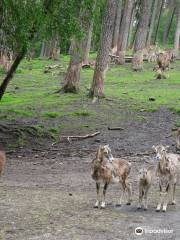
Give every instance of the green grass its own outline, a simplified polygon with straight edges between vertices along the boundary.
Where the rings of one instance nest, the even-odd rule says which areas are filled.
[[[93,69],[83,69],[81,75],[80,90],[80,94],[60,94],[54,93],[60,88],[63,81],[63,75],[53,75],[50,73],[46,74],[43,72],[46,65],[55,63],[49,60],[44,60],[36,59],[32,61],[24,60],[18,69],[7,90],[1,102],[0,115],[0,120],[15,120],[19,118],[28,119],[37,119],[45,124],[47,122],[49,131],[55,134],[60,130],[59,124],[64,127],[66,123],[60,124],[62,118],[66,118],[67,122],[69,118],[84,119],[91,119],[96,117],[99,113],[98,108],[94,109],[87,104],[89,100],[87,96],[87,91],[86,89],[90,87],[93,76]],[[109,98],[113,98],[118,99],[120,108],[128,109],[135,112],[144,111],[150,112],[157,111],[159,107],[164,106],[177,114],[180,114],[180,60],[173,64],[174,68],[169,71],[169,78],[164,80],[155,80],[154,75],[156,74],[152,71],[154,64],[145,63],[143,72],[132,72],[130,63],[124,66],[118,66],[110,65],[109,69],[106,75],[105,84],[105,95]],[[60,62],[62,69],[66,70],[70,56],[62,56]],[[107,105],[103,102],[100,107],[106,111],[111,111],[112,106]],[[142,121],[146,121],[146,118],[139,116],[135,120]],[[91,53],[90,58],[91,60],[95,58],[96,53]],[[0,81],[3,77],[3,72],[0,71]],[[150,96],[151,97],[155,98],[155,101],[149,101]],[[52,122],[52,126],[48,125]]]

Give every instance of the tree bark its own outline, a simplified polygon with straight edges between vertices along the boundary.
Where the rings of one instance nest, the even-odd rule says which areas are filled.
[[[117,7],[115,21],[113,36],[112,48],[117,48],[119,33],[121,21],[122,11],[122,0],[117,0]]]
[[[45,47],[45,42],[43,40],[41,47],[40,58],[43,58],[44,57]]]
[[[173,20],[175,13],[175,7],[171,10],[170,8],[170,15],[168,19],[166,25],[165,23],[165,27],[163,35],[163,45],[166,45],[167,43],[170,30]]]
[[[141,4],[142,10],[142,14],[141,14],[138,26],[137,34],[135,42],[134,51],[135,49],[135,55],[133,61],[132,60],[134,70],[142,70],[143,68],[143,60],[142,56],[143,54],[143,50],[146,46],[146,42],[149,25],[150,16],[152,5],[152,0],[142,0],[142,6]]]
[[[101,35],[100,46],[97,56],[95,69],[92,83],[91,88],[89,94],[90,97],[97,97],[99,98],[104,97],[104,81],[105,73],[108,67],[109,61],[109,55],[111,51],[112,42],[113,34],[113,30],[115,18],[115,14],[117,5],[117,1],[115,0],[106,0],[106,7],[105,14],[103,19]]]
[[[61,90],[62,92],[69,93],[77,93],[79,90],[80,73],[81,69],[81,61],[82,63],[81,55],[82,47],[78,40],[77,39],[73,41],[72,42],[71,58],[69,64],[64,81],[64,84]]]
[[[88,65],[89,63],[89,55],[91,48],[91,44],[93,31],[94,23],[94,19],[92,18],[90,22],[89,21],[88,26],[86,30],[85,29],[86,35],[86,37],[84,41],[83,42],[83,46],[82,61],[83,63]],[[93,7],[92,11],[94,12],[96,5],[96,1],[98,0],[94,0]]]
[[[82,45],[86,45],[83,47],[83,53],[82,60],[84,64],[89,64],[89,55],[91,47],[91,43],[93,30],[93,20],[90,21],[92,22],[90,22],[88,30],[86,39],[84,40],[84,44]]]
[[[131,18],[134,4],[134,0],[127,0],[125,3],[124,11],[123,12],[123,16],[122,20],[121,25],[119,36],[117,52],[117,54],[119,57],[119,62],[120,64],[124,64],[125,62],[125,51],[127,47],[129,32],[129,30],[131,22]]]
[[[3,81],[0,87],[0,100],[1,100],[4,94],[9,83],[13,76],[13,75],[15,72],[20,63],[24,57],[26,53],[26,48],[23,48],[21,51],[16,57],[13,64],[12,65]]]
[[[164,4],[164,0],[161,0],[160,10],[159,13],[158,17],[156,30],[155,35],[154,41],[153,43],[155,46],[157,39],[158,31],[159,29],[160,21],[162,13],[163,6]]]
[[[135,42],[135,46],[134,48],[135,52],[144,49],[146,46],[146,39],[148,31],[150,16],[152,4],[152,0],[142,0],[142,13],[140,17],[140,20],[137,32],[137,34]]]
[[[153,9],[151,20],[150,27],[147,40],[147,46],[150,46],[151,44],[152,36],[154,28],[155,22],[156,17],[157,13],[158,0],[154,0]]]
[[[177,16],[176,25],[176,29],[174,41],[174,47],[175,55],[177,56],[179,55],[180,43],[180,4],[178,1],[177,8]]]
[[[0,29],[1,29],[3,18],[3,0],[0,0]]]
[[[132,13],[130,26],[129,30],[128,41],[127,47],[129,48],[131,45],[132,41],[133,27],[134,20],[135,16],[135,10],[134,7],[132,11],[134,11]]]

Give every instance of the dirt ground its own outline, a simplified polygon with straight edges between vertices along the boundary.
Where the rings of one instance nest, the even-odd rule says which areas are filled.
[[[0,181],[0,239],[17,240],[85,240],[118,240],[151,239],[176,240],[180,239],[180,186],[177,187],[177,206],[168,206],[167,213],[156,213],[155,209],[157,201],[158,191],[157,179],[155,179],[149,195],[149,211],[137,211],[137,179],[136,175],[139,168],[145,163],[147,165],[156,165],[151,149],[152,145],[161,143],[171,145],[171,150],[175,151],[174,142],[174,138],[171,134],[171,129],[174,125],[177,116],[167,110],[163,109],[158,112],[144,114],[149,120],[145,122],[131,121],[125,121],[120,125],[125,129],[122,131],[108,131],[104,125],[101,130],[101,134],[93,138],[69,143],[60,143],[53,146],[49,143],[48,145],[37,147],[32,149],[27,147],[14,150],[8,149],[6,171]],[[96,198],[95,184],[90,175],[90,163],[99,144],[109,143],[115,156],[123,157],[132,163],[131,181],[133,186],[133,201],[131,206],[115,207],[120,195],[119,185],[115,184],[110,186],[107,192],[107,206],[105,210],[96,209],[92,208]],[[170,233],[145,233],[139,237],[135,235],[135,227],[142,227],[145,229],[156,230],[160,229],[170,230]]]

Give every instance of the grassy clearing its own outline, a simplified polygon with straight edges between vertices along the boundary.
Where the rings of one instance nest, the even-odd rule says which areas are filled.
[[[86,128],[87,124],[82,122],[86,119],[90,120],[92,125],[92,119],[96,118],[100,113],[98,109],[93,107],[89,102],[86,89],[90,87],[93,75],[93,69],[88,69],[82,70],[81,79],[81,90],[79,94],[58,94],[54,92],[61,87],[69,59],[69,56],[62,56],[60,62],[62,67],[59,74],[52,75],[51,73],[46,74],[43,72],[46,65],[54,63],[53,61],[36,59],[32,61],[25,60],[20,66],[5,95],[1,103],[0,115],[0,119],[14,121],[17,119],[25,119],[30,121],[35,119],[48,125],[49,131],[54,134],[58,133],[63,128]],[[105,88],[105,93],[107,97],[119,100],[118,108],[123,108],[137,112],[146,111],[152,112],[157,110],[161,106],[165,106],[176,113],[180,114],[180,61],[173,64],[173,67],[169,73],[169,78],[164,80],[154,80],[153,66],[156,64],[144,64],[144,72],[132,72],[130,63],[124,66],[119,66],[111,65],[106,75]],[[99,107],[102,111],[110,111],[114,108],[118,107],[112,104],[108,105],[104,102]],[[72,125],[68,123],[69,118],[79,120],[79,124]],[[146,121],[145,117],[139,116],[135,117],[137,121]],[[0,71],[0,79],[3,79],[3,73]],[[95,59],[95,54],[91,54],[91,59]],[[153,97],[156,101],[148,101]],[[65,123],[60,120],[65,117]]]

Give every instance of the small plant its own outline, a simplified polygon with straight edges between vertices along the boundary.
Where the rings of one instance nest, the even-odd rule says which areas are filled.
[[[176,127],[180,127],[180,120],[178,121],[176,121],[175,124]]]
[[[56,112],[45,112],[43,115],[43,117],[48,118],[55,118],[59,116],[60,115]]]

